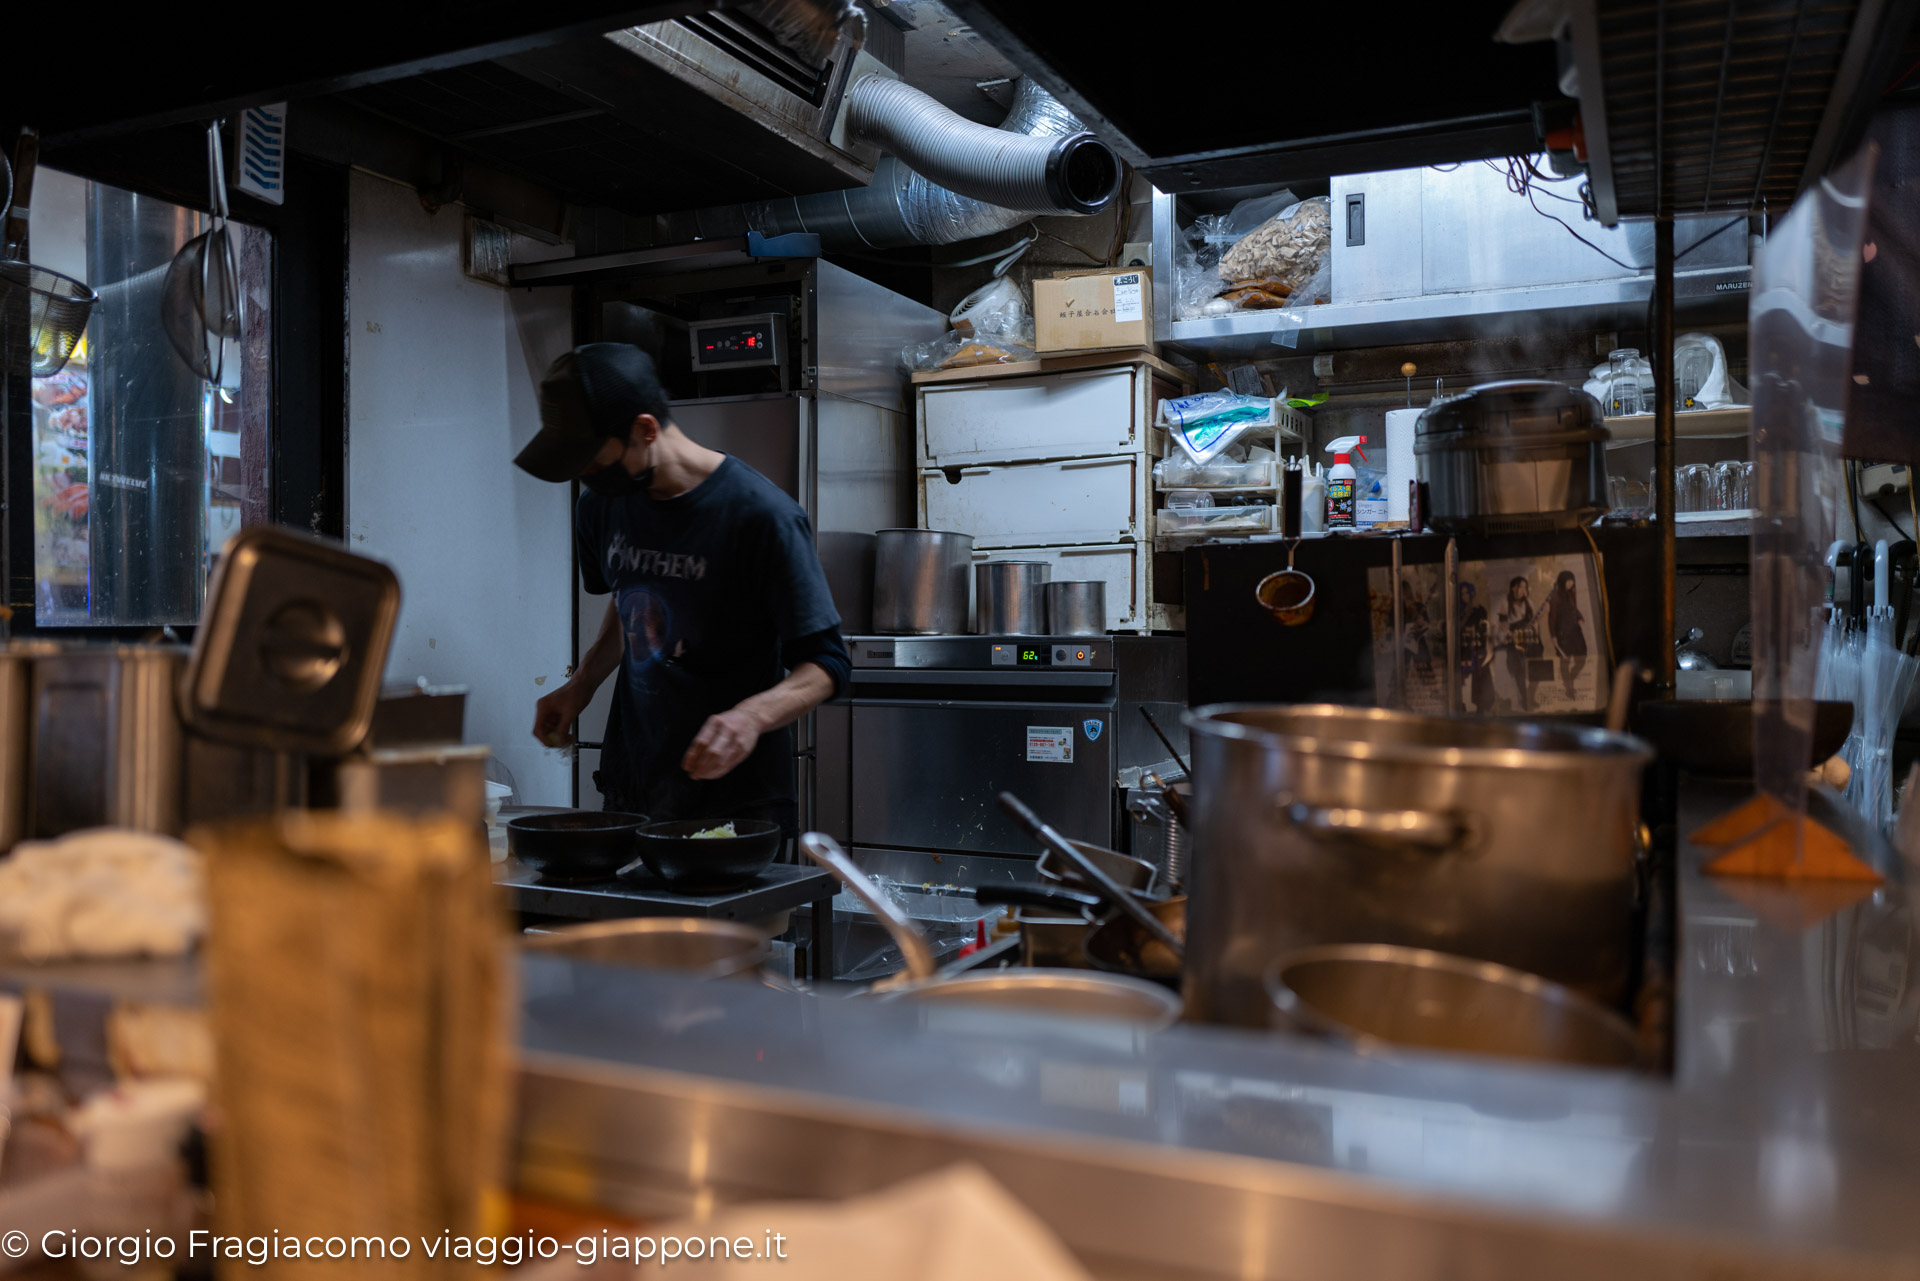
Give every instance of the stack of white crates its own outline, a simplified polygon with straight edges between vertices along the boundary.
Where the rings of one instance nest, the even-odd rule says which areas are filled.
[[[1152,467],[1169,448],[1166,433],[1153,425],[1159,400],[1188,390],[1180,371],[1144,351],[1115,351],[915,375],[920,526],[972,534],[976,560],[1037,560],[1049,562],[1053,580],[1104,580],[1110,632],[1139,633],[1183,628],[1183,610],[1154,602],[1154,509]]]

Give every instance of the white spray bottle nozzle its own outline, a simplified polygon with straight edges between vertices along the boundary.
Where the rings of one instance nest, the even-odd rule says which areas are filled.
[[[1362,435],[1337,438],[1325,447],[1325,451],[1335,454],[1335,463],[1346,463],[1350,461],[1350,454],[1358,453],[1363,462],[1367,461],[1367,456],[1361,448],[1368,437]]]

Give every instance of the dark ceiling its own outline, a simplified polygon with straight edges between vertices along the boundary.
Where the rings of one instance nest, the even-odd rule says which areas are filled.
[[[103,31],[79,30],[73,13],[48,5],[15,4],[7,19],[8,72],[0,78],[0,126],[31,124],[50,147],[212,116],[248,105],[307,97],[544,46],[625,26],[713,9],[718,0],[541,0],[541,4],[470,3],[452,7],[336,0],[323,6],[291,8],[276,20],[267,14],[202,13],[149,5],[116,6],[93,17]]]
[[[1109,127],[1108,139],[1167,191],[1191,188],[1179,178],[1195,162],[1232,153],[1295,154],[1299,171],[1253,175],[1251,179],[1319,176],[1353,169],[1325,168],[1339,147],[1372,139],[1423,138],[1415,164],[1463,158],[1446,154],[1445,134],[1486,135],[1489,127],[1530,142],[1532,103],[1560,99],[1552,45],[1501,46],[1492,37],[1511,0],[1472,0],[1446,5],[1198,5],[1181,18],[1163,14],[1143,23],[1088,22],[1083,7],[1018,0],[952,0],[952,8],[991,42],[1075,106]],[[1500,152],[1472,149],[1492,144],[1477,139],[1464,145],[1477,156]]]

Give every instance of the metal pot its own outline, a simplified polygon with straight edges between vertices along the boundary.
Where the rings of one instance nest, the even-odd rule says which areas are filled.
[[[0,646],[0,854],[7,850],[26,836],[28,819],[28,769],[32,724],[31,710],[33,661],[40,655],[58,652],[58,646],[50,642],[16,641]]]
[[[1277,1028],[1336,1038],[1364,1051],[1409,1047],[1601,1067],[1632,1067],[1640,1058],[1636,1035],[1624,1019],[1559,985],[1503,966],[1423,950],[1372,944],[1308,948],[1277,960],[1265,976]]]
[[[1589,524],[1609,507],[1605,445],[1610,438],[1598,402],[1582,389],[1540,379],[1487,383],[1435,403],[1418,417],[1414,449],[1420,480],[1427,485],[1430,501],[1429,522],[1442,532],[1492,532],[1577,527]]]
[[[673,970],[694,978],[717,979],[748,975],[758,970],[771,951],[766,935],[739,922],[685,917],[647,917],[595,922],[524,935],[522,947],[529,951],[603,964]]]
[[[1240,704],[1200,708],[1186,714],[1193,750],[1195,864],[1188,877],[1194,917],[1184,990],[1197,1017],[1252,1026],[1267,1022],[1264,968],[1280,955],[1315,944],[1357,942],[1401,944],[1494,961],[1565,984],[1606,1004],[1618,1003],[1628,980],[1637,883],[1640,775],[1652,752],[1640,739],[1580,726],[1444,719],[1355,707]]]
[[[975,565],[975,601],[974,632],[984,635],[1049,635],[1045,590],[1050,575],[1051,566],[1045,562],[1011,561],[990,561]]]
[[[29,833],[47,839],[87,827],[114,826],[177,835],[182,824],[184,740],[177,695],[188,652],[179,646],[84,644],[36,654],[32,663],[32,749],[29,755]]]
[[[1107,618],[1104,581],[1048,581],[1044,588],[1047,625],[1052,636],[1104,636],[1107,630]]]
[[[879,530],[876,534],[873,603],[873,628],[879,634],[931,635],[958,634],[967,630],[969,596],[968,570],[972,562],[973,536],[954,532],[896,528]]]

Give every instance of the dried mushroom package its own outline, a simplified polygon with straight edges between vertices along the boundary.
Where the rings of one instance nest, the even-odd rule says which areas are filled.
[[[1176,319],[1184,319],[1249,310],[1266,310],[1313,305],[1326,299],[1331,253],[1331,202],[1324,196],[1297,201],[1289,190],[1243,201],[1225,215],[1203,215],[1187,228],[1176,246]]]

